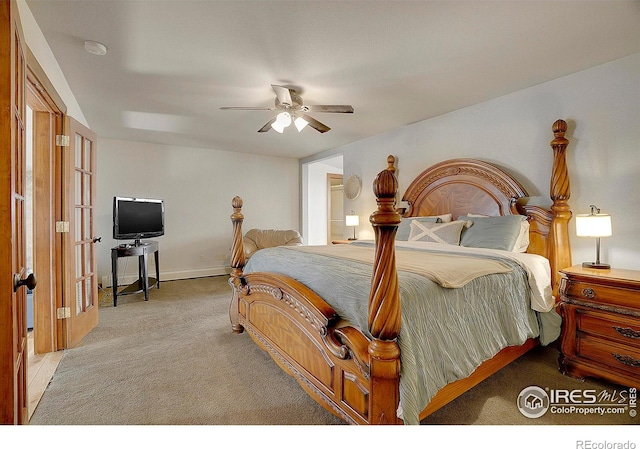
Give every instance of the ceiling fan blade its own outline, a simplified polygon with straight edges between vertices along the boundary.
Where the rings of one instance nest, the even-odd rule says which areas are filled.
[[[275,110],[275,108],[261,107],[220,107],[221,110],[264,110],[271,111]]]
[[[308,125],[315,129],[321,133],[324,133],[332,129],[327,126],[313,118],[305,114],[302,114],[302,118],[308,122]]]
[[[304,105],[310,112],[327,113],[352,113],[355,111],[351,105]]]
[[[276,118],[275,116],[273,119],[272,119],[268,122],[260,129],[259,128],[258,132],[268,132],[271,128],[271,124],[275,122]]]
[[[291,95],[291,93],[289,89],[283,86],[271,85],[280,103],[291,106],[293,105],[293,101]]]

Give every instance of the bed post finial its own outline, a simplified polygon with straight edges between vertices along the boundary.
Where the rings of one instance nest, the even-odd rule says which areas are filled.
[[[569,199],[570,195],[570,185],[565,155],[566,148],[570,141],[564,137],[567,129],[567,123],[563,120],[558,120],[552,125],[552,130],[555,137],[550,144],[554,152],[554,161],[550,186],[550,196],[553,201],[565,201]]]
[[[231,255],[231,266],[232,270],[231,275],[233,277],[238,277],[242,275],[242,270],[245,264],[245,257],[242,236],[242,225],[244,217],[241,211],[243,205],[243,201],[239,196],[235,196],[232,201],[232,206],[235,212],[230,216],[233,224],[233,241]]]
[[[239,287],[240,278],[243,273],[243,268],[246,262],[243,243],[242,226],[244,217],[241,211],[243,205],[243,201],[239,196],[235,196],[232,200],[232,206],[234,211],[230,218],[233,224],[233,238],[230,258],[231,272],[229,282],[232,288],[232,298],[229,311],[230,319],[232,326],[232,330],[237,333],[241,333],[243,328],[238,321],[238,295],[237,290]]]
[[[552,269],[553,293],[556,298],[560,280],[559,271],[572,265],[569,239],[568,224],[572,216],[568,200],[570,196],[570,183],[565,152],[570,141],[564,137],[567,130],[567,123],[560,119],[555,121],[552,127],[554,138],[550,143],[554,153],[554,158],[550,186],[550,197],[554,203],[551,207],[552,215],[552,221],[550,233],[550,251],[549,258]]]
[[[396,338],[400,327],[400,307],[395,255],[395,236],[401,217],[395,209],[394,205],[399,183],[392,171],[384,170],[375,177],[373,189],[377,199],[378,209],[369,217],[374,230],[376,249],[373,277],[374,288],[372,288],[369,300],[369,326],[372,336],[384,340],[392,340]],[[386,308],[390,313],[379,311]]]
[[[369,345],[369,353],[371,360],[370,374],[372,380],[370,394],[375,397],[388,397],[396,400],[385,401],[387,408],[381,407],[380,401],[374,401],[370,413],[372,423],[383,424],[397,424],[396,410],[399,400],[399,388],[400,352],[396,339],[399,333],[401,322],[401,312],[399,288],[395,254],[395,237],[401,217],[395,209],[395,200],[398,188],[398,182],[392,170],[385,169],[376,176],[373,186],[373,191],[377,198],[378,208],[369,218],[374,229],[375,239],[375,258],[373,268],[372,283],[368,306],[368,322],[369,330],[373,338]]]
[[[397,169],[395,166],[396,159],[395,156],[391,155],[390,154],[387,158],[387,161],[388,165],[387,170],[388,170],[394,173]]]

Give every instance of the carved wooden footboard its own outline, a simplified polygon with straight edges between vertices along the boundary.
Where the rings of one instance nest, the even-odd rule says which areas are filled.
[[[395,252],[395,236],[401,217],[395,207],[398,184],[391,161],[390,167],[379,173],[373,183],[378,206],[370,218],[374,231],[376,245],[368,307],[368,331],[373,338],[369,339],[360,330],[344,324],[333,308],[313,291],[290,277],[265,272],[242,274],[245,263],[242,235],[242,200],[236,196],[232,202],[234,212],[231,217],[234,231],[231,259],[232,270],[229,282],[232,288],[230,315],[233,331],[239,333],[246,331],[257,344],[266,351],[283,370],[294,377],[305,390],[322,406],[348,423],[359,424],[399,424],[403,421],[396,416],[399,403],[400,355],[397,339],[401,324],[401,310]],[[550,195],[554,205],[549,209],[524,202],[526,194],[519,184],[502,172],[473,163],[470,170],[459,168],[471,161],[423,172],[430,182],[417,182],[421,187],[408,196],[410,209],[405,216],[426,215],[437,210],[418,210],[431,202],[422,192],[434,186],[434,179],[447,189],[456,182],[455,177],[462,174],[465,191],[470,185],[491,197],[498,196],[496,202],[487,206],[487,212],[499,208],[501,214],[520,213],[527,215],[530,222],[530,251],[549,258],[553,274],[571,264],[568,240],[568,222],[572,215],[568,207],[569,183],[564,154],[568,142],[564,137],[566,123],[560,119],[554,125],[554,164]],[[493,358],[483,364],[469,377],[448,385],[440,391],[420,415],[422,419],[520,356],[536,344],[536,340],[529,340],[522,346],[506,348]]]
[[[376,261],[373,272],[373,281],[369,302],[369,315],[369,331],[374,338],[370,341],[361,331],[349,326],[340,327],[340,318],[330,306],[310,289],[287,276],[269,273],[257,273],[242,275],[241,269],[244,264],[241,227],[243,217],[241,213],[242,201],[237,196],[233,201],[234,242],[231,261],[233,269],[230,281],[234,291],[230,314],[234,331],[246,330],[257,344],[267,351],[283,370],[292,375],[313,398],[330,411],[351,424],[401,423],[396,414],[399,398],[400,351],[396,341],[400,326],[400,306],[394,243],[395,234],[401,219],[394,206],[398,185],[392,171],[385,170],[376,177],[374,190],[378,199],[378,210],[370,217],[376,233]]]
[[[367,348],[368,342],[361,333],[349,327],[341,331],[335,328],[340,317],[316,294],[287,276],[264,274],[250,274],[240,280],[239,322],[259,346],[266,350],[283,370],[293,376],[308,393],[320,404],[349,423],[360,424],[368,422],[369,374]],[[344,335],[345,344],[340,341]]]

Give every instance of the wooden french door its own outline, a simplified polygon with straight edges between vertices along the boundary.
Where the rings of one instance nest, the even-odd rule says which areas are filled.
[[[98,287],[96,245],[101,239],[95,235],[96,225],[96,169],[97,165],[96,154],[97,149],[95,133],[72,118],[68,117],[66,127],[70,145],[63,147],[63,184],[62,207],[68,229],[63,229],[63,255],[65,275],[64,315],[63,324],[65,347],[72,348],[78,345],[86,334],[98,324]]]
[[[0,422],[8,424],[23,424],[28,422],[27,372],[27,362],[26,287],[35,288],[35,278],[26,272],[25,204],[25,119],[26,107],[25,82],[26,70],[25,53],[17,6],[14,0],[0,2]]]

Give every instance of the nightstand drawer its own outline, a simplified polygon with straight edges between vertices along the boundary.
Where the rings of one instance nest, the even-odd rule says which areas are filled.
[[[640,349],[640,318],[591,310],[592,309],[578,309],[577,322],[578,330],[587,333],[602,336],[616,341],[624,345],[629,345]]]
[[[596,283],[573,280],[568,280],[562,293],[569,298],[584,301],[588,301],[632,308],[636,308],[640,307],[640,292],[637,290],[622,288],[616,286],[604,285]]]
[[[589,359],[601,365],[605,365],[625,372],[638,380],[638,384],[640,384],[640,348],[633,348],[629,346],[615,344],[599,339],[586,336],[585,338],[578,338],[577,345],[577,356]]]

